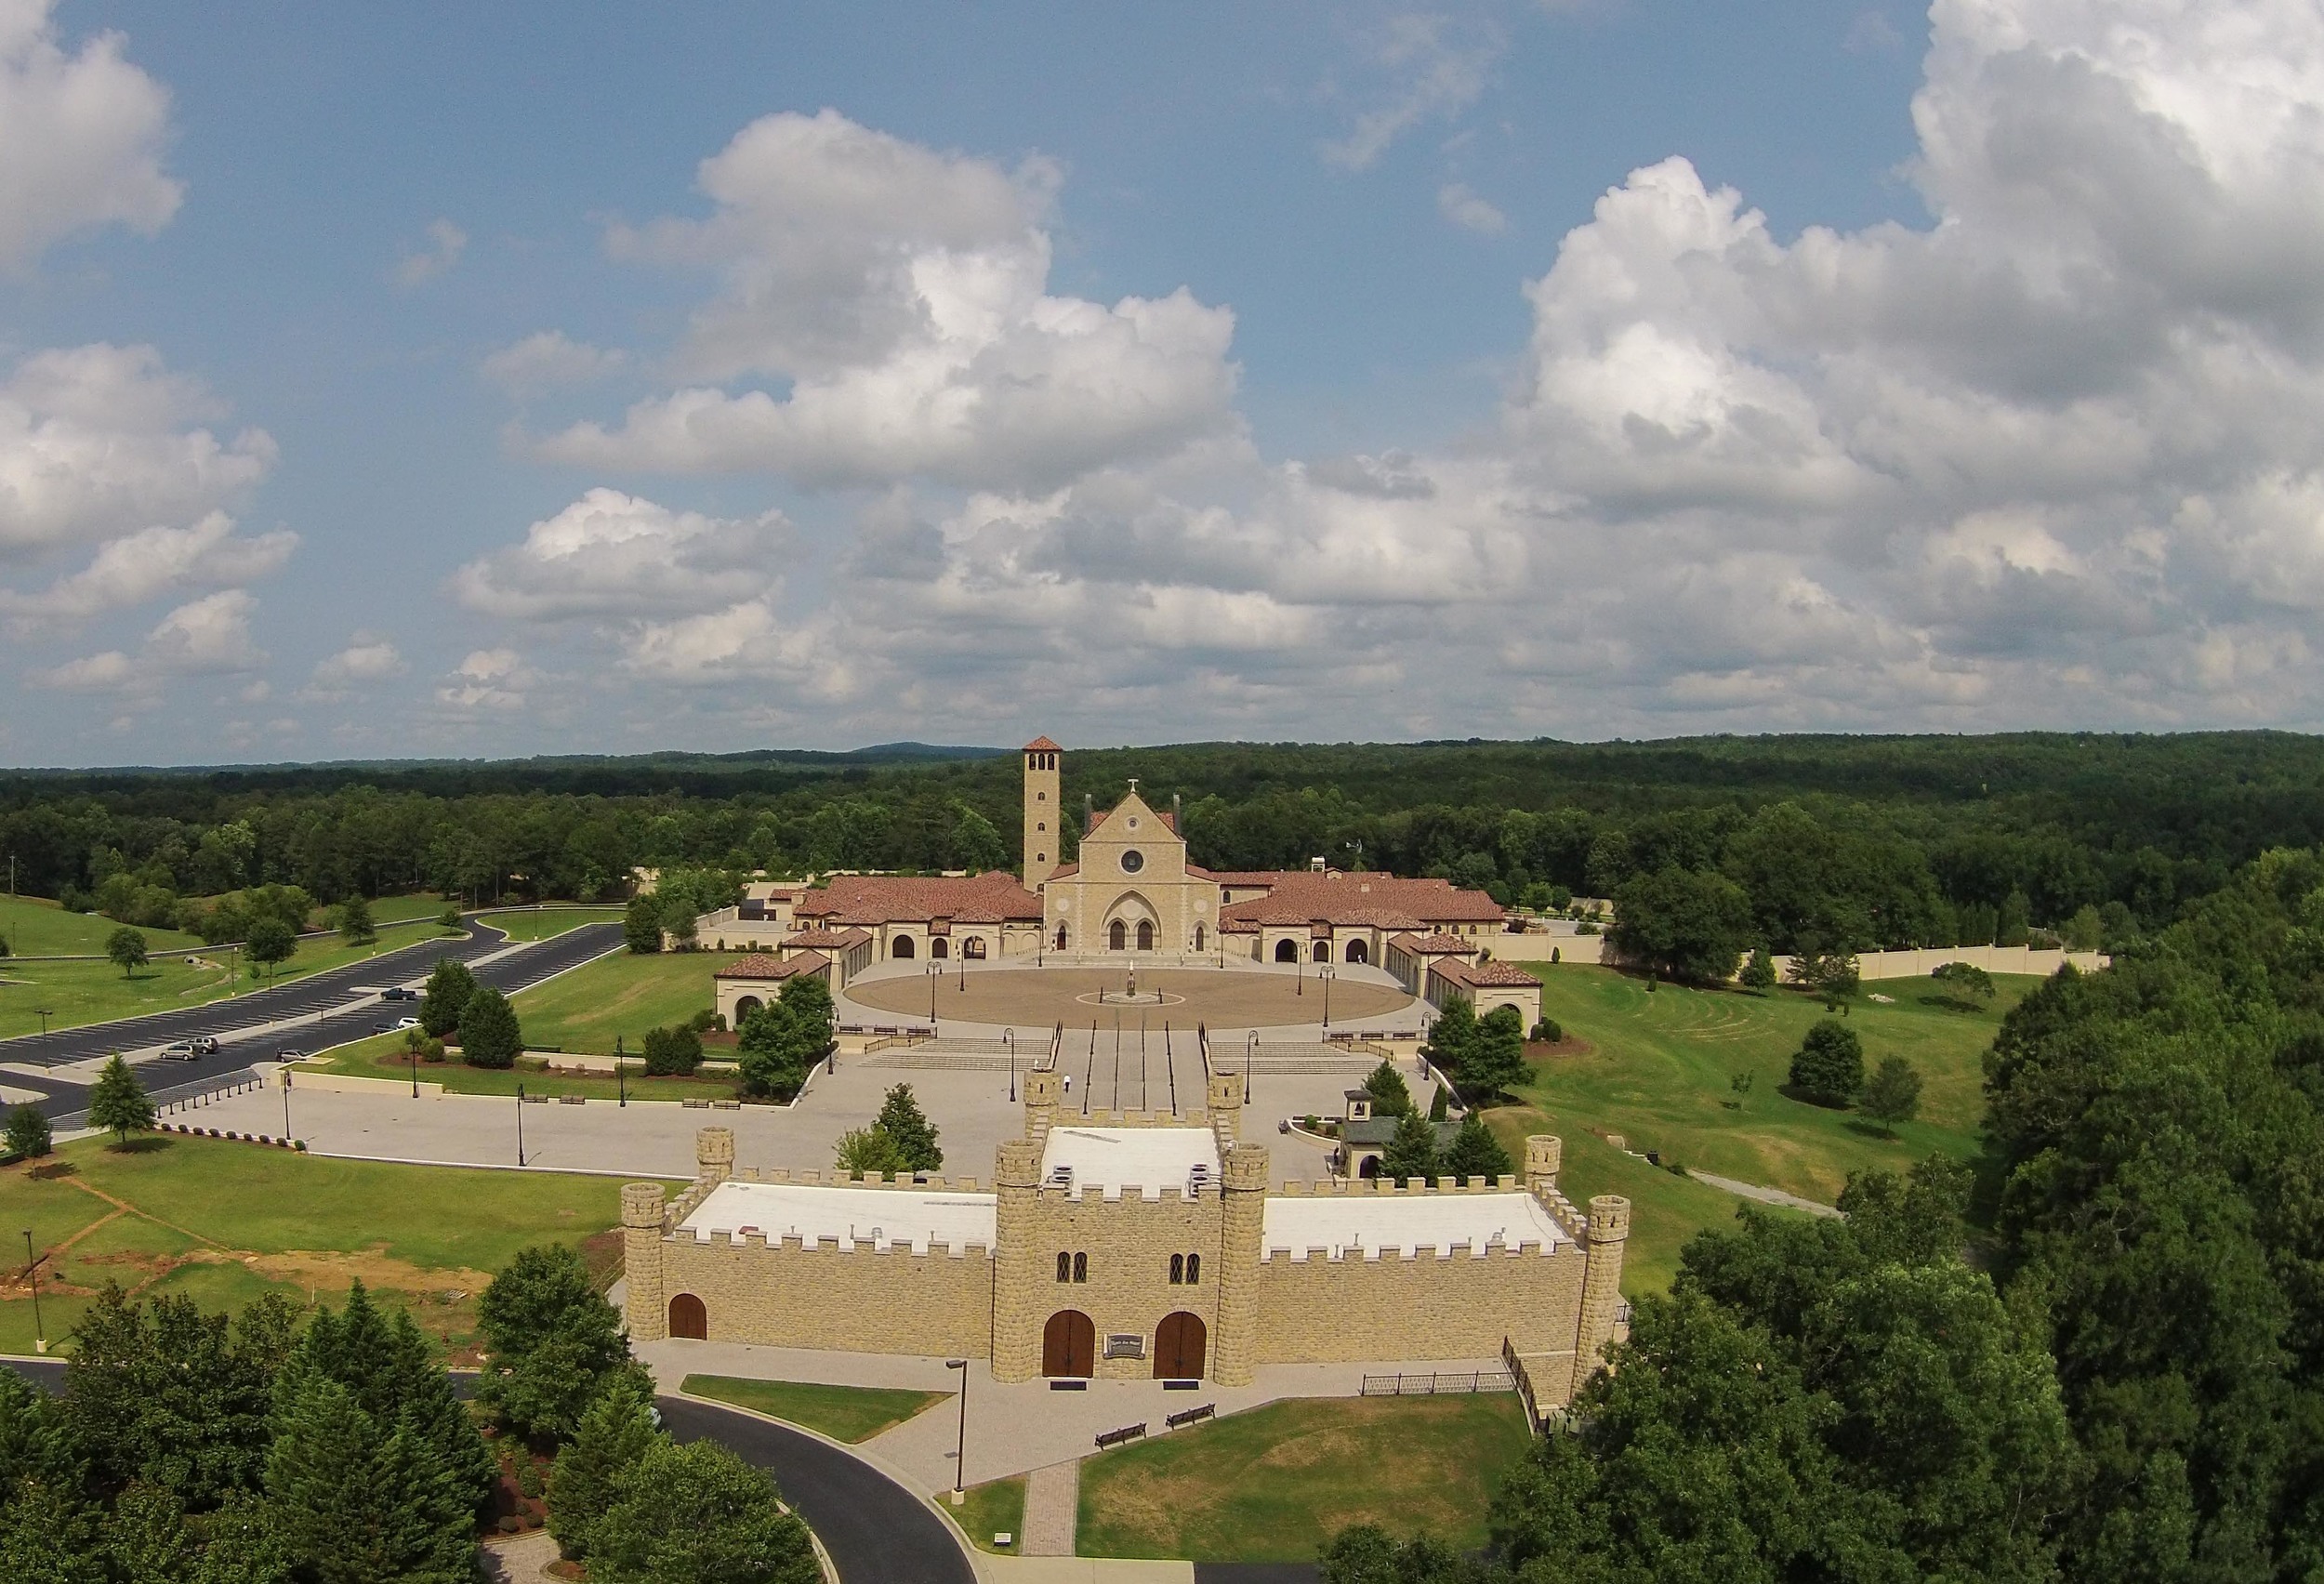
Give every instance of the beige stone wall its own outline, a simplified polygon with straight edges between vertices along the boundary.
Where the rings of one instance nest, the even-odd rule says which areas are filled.
[[[1063,812],[1061,805],[1062,753],[1028,750],[1024,754],[1023,842],[1021,851],[1023,884],[1037,892],[1061,861]]]
[[[851,1250],[828,1241],[810,1250],[796,1237],[772,1242],[755,1234],[697,1242],[690,1234],[662,1241],[662,1303],[687,1292],[704,1300],[709,1340],[794,1347],[928,1355],[985,1355],[991,1330],[994,1262],[989,1251],[972,1245],[961,1251],[934,1247],[925,1255],[860,1247]]]
[[[1279,1249],[1259,1266],[1259,1349],[1262,1363],[1361,1362],[1373,1360],[1498,1357],[1507,1338],[1522,1354],[1573,1356],[1587,1258],[1572,1244],[1559,1244],[1554,1252],[1490,1250],[1477,1258],[1466,1247],[1332,1260],[1321,1249],[1300,1259]]]
[[[1142,919],[1155,924],[1152,957],[1158,958],[1215,957],[1221,946],[1217,933],[1220,891],[1216,883],[1188,876],[1185,844],[1152,809],[1132,793],[1081,839],[1076,874],[1050,880],[1042,891],[1052,952],[1055,930],[1062,924],[1069,934],[1064,955],[1075,959],[1111,958],[1110,924],[1117,918],[1125,923],[1125,957],[1137,955],[1137,927]],[[1135,852],[1140,864],[1134,871],[1125,866],[1127,855]],[[1201,931],[1201,947],[1195,945],[1197,926]]]
[[[1021,1334],[999,1340],[1001,1350],[1030,1358],[1034,1374],[1038,1372],[1042,1333],[1052,1314],[1069,1309],[1088,1314],[1097,1333],[1096,1375],[1102,1379],[1139,1379],[1152,1376],[1155,1332],[1166,1315],[1180,1310],[1202,1318],[1212,1354],[1218,1352],[1221,1256],[1221,1189],[1213,1187],[1190,1196],[1178,1187],[1165,1187],[1156,1198],[1104,1199],[1094,1194],[1076,1201],[1064,1190],[1040,1189],[1031,1195],[1023,1261],[1010,1249],[1004,1279],[1023,1284],[1006,1309]],[[1192,1286],[1169,1283],[1171,1254],[1201,1256],[1200,1280]],[[1107,1359],[1103,1354],[1109,1335],[1135,1335],[1142,1339],[1142,1357]],[[1088,1280],[1057,1282],[1057,1255],[1087,1254]],[[1006,1244],[1014,1229],[1004,1227],[1000,1235]]]

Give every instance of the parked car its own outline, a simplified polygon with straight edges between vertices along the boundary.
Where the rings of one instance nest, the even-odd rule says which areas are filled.
[[[305,1054],[297,1049],[285,1048],[277,1051],[274,1058],[279,1063],[295,1063],[304,1061]]]
[[[387,1022],[376,1022],[371,1025],[371,1032],[375,1034],[383,1034],[390,1032],[390,1024]]]
[[[407,986],[390,986],[380,992],[381,998],[389,1000],[417,1000],[421,997],[419,992]]]
[[[191,1042],[178,1041],[164,1047],[158,1054],[162,1060],[191,1061],[197,1059],[197,1053]]]
[[[396,1019],[395,1028],[399,1031],[419,1027],[418,1019],[410,1017]]]
[[[219,1049],[219,1041],[214,1036],[203,1036],[194,1037],[188,1041],[195,1056],[206,1056],[216,1054]]]

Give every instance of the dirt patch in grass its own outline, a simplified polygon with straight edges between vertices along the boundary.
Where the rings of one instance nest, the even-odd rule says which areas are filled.
[[[1527,1061],[1540,1061],[1562,1057],[1576,1057],[1593,1053],[1597,1048],[1589,1041],[1568,1035],[1556,1041],[1527,1041],[1524,1047]]]

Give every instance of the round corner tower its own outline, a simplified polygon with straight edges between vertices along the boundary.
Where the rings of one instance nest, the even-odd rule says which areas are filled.
[[[1601,1195],[1591,1199],[1586,1232],[1586,1265],[1576,1351],[1576,1388],[1604,1363],[1604,1353],[1613,1335],[1621,1302],[1620,1287],[1625,1243],[1629,1234],[1631,1207],[1627,1197]]]
[[[991,1355],[996,1379],[1004,1382],[1032,1379],[1040,1369],[1039,1237],[1039,1182],[1043,1146],[1039,1141],[1028,1139],[1005,1142],[998,1148],[996,1176],[996,1247],[993,1251],[994,1285]]]
[[[657,1340],[665,1338],[667,1320],[662,1240],[665,1229],[666,1190],[659,1182],[634,1182],[624,1185],[621,1199],[626,1290],[625,1319],[632,1340]]]
[[[1235,1142],[1225,1154],[1221,1184],[1223,1223],[1218,1309],[1218,1334],[1211,1369],[1213,1379],[1221,1386],[1248,1385],[1254,1378],[1258,1348],[1259,1287],[1269,1153],[1261,1144]]]

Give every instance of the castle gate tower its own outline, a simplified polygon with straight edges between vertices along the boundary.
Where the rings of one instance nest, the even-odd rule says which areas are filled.
[[[1025,746],[1023,781],[1023,884],[1029,890],[1038,890],[1059,865],[1063,827],[1063,812],[1060,806],[1062,748],[1044,735]]]

